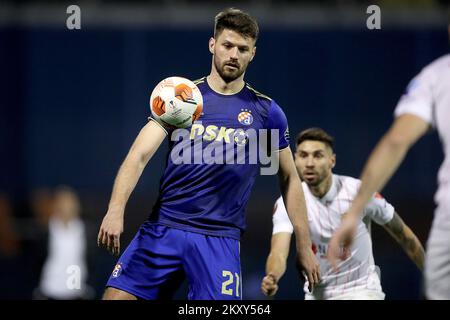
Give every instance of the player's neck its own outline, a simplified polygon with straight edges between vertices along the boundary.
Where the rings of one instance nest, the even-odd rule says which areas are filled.
[[[210,75],[206,77],[207,82],[211,89],[221,94],[227,95],[231,95],[240,92],[245,85],[243,78],[244,74],[238,78],[228,83],[223,80],[214,68],[213,69]]]
[[[310,187],[311,192],[315,197],[320,198],[324,197],[327,194],[331,187],[332,183],[332,174],[330,174],[327,178],[322,181],[319,185]]]

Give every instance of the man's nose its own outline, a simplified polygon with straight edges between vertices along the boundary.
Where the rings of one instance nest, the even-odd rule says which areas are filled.
[[[233,47],[230,51],[230,58],[234,60],[237,60],[238,58],[238,49],[237,47]]]
[[[312,167],[314,166],[314,162],[312,157],[308,157],[306,161],[306,166],[308,167]]]

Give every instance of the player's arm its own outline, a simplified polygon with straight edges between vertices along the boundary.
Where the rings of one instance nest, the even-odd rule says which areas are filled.
[[[333,236],[330,241],[327,255],[331,264],[336,268],[339,259],[345,259],[349,251],[348,249],[352,242],[357,226],[359,220],[366,205],[371,197],[377,190],[381,190],[396,170],[404,158],[410,147],[422,136],[427,132],[429,125],[427,122],[417,116],[410,114],[405,114],[398,117],[390,128],[377,145],[371,154],[364,168],[361,178],[362,182],[357,195],[354,200],[352,205],[342,222],[340,227]],[[340,250],[340,245],[344,245],[344,251]]]
[[[278,283],[281,278],[285,274],[287,259],[289,254],[289,250],[291,238],[291,233],[287,232],[280,232],[272,235],[270,253],[267,259],[266,264],[266,276],[263,278],[261,286],[262,291],[265,295],[270,296],[275,295],[278,289]]]
[[[298,265],[306,274],[312,290],[312,287],[320,281],[320,269],[319,264],[311,248],[311,244],[305,199],[300,179],[296,170],[291,150],[287,147],[279,152],[279,159],[280,163],[279,178],[281,192],[288,215],[294,229],[297,253]]]
[[[416,236],[413,232],[404,222],[398,214],[395,211],[393,218],[387,223],[382,226],[388,231],[388,232],[401,246],[406,253],[410,258],[417,266],[421,270],[423,270],[425,253],[422,245]]]
[[[104,247],[113,254],[118,255],[120,251],[120,236],[123,231],[123,226],[125,207],[131,193],[134,189],[146,165],[167,135],[166,131],[155,121],[149,121],[141,130],[130,149],[116,176],[107,212],[102,222],[98,236],[98,245]]]

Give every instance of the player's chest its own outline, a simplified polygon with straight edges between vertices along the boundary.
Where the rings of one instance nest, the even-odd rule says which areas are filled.
[[[336,198],[331,201],[307,200],[308,217],[311,236],[314,242],[327,244],[333,234],[341,224],[343,215],[347,212],[351,205],[352,200],[344,197],[342,198]]]
[[[221,98],[213,96],[214,97],[205,97],[203,108],[203,112],[199,120],[195,124],[202,124],[206,129],[206,126],[214,126],[219,128],[222,127],[247,130],[250,129],[262,129],[264,125],[265,119],[261,113],[262,109],[260,105],[254,102],[246,101],[245,99],[237,98]]]
[[[201,138],[206,143],[214,141],[230,143],[241,137],[257,136],[260,129],[263,129],[265,124],[264,119],[260,112],[261,108],[259,105],[239,99],[230,98],[218,99],[205,98],[204,102],[203,111],[199,120],[195,122],[190,129],[190,135],[191,139],[196,139]]]

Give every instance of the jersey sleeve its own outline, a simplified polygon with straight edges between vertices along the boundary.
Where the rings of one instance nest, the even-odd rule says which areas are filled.
[[[383,225],[391,221],[394,215],[395,210],[393,206],[385,200],[383,196],[379,193],[375,193],[364,210],[364,216],[368,217],[380,225]]]
[[[415,77],[411,80],[405,92],[400,99],[397,105],[394,114],[396,118],[404,114],[411,114],[419,117],[434,127],[435,127],[435,122],[433,112],[433,106],[434,102],[433,93],[433,85],[435,77],[433,69],[425,68]]]
[[[283,232],[293,233],[293,227],[286,210],[282,197],[280,197],[275,203],[273,210],[273,230],[272,234]]]
[[[271,142],[274,143],[279,143],[276,145],[274,147],[275,150],[281,150],[289,146],[290,140],[288,124],[286,116],[281,108],[276,102],[272,100],[268,114],[267,129],[272,130],[277,130],[278,134],[278,140]]]
[[[152,121],[154,122],[162,128],[166,134],[170,136],[173,133],[174,129],[175,128],[171,128],[167,127],[162,123],[156,119],[151,116],[149,116],[148,119],[148,121]]]

